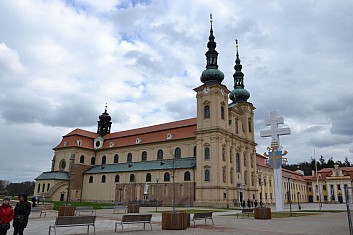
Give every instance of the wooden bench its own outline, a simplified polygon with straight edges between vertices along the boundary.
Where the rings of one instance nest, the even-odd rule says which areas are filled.
[[[194,213],[192,220],[194,224],[195,227],[195,220],[205,220],[205,224],[206,224],[206,220],[209,219],[211,220],[213,225],[214,225],[213,219],[212,216],[213,212],[198,212]]]
[[[117,225],[120,224],[122,228],[122,232],[124,232],[123,228],[123,224],[127,224],[142,223],[144,224],[144,231],[145,229],[145,224],[148,223],[150,224],[151,230],[152,230],[151,220],[152,216],[152,214],[125,214],[124,216],[123,214],[121,221],[116,222],[115,225],[115,232],[117,232]]]
[[[89,232],[89,226],[92,226],[94,229],[94,235],[95,233],[95,222],[96,216],[61,216],[57,217],[54,225],[50,226],[49,227],[49,235],[50,235],[51,229],[53,228],[54,230],[54,234],[56,235],[56,229],[59,227],[64,227],[83,226],[87,226],[87,235]]]
[[[121,210],[125,212],[123,213],[127,213],[128,209],[128,206],[125,204],[118,204],[114,206],[114,212],[112,213],[116,213],[117,210],[119,212]]]
[[[238,219],[238,215],[242,215],[244,219],[245,214],[246,216],[247,214],[249,219],[250,215],[253,215],[254,211],[254,209],[252,208],[243,208],[241,212],[242,213],[238,213],[237,216]]]
[[[39,213],[40,214],[40,218],[43,213],[45,218],[46,216],[46,211],[45,211],[40,207],[32,207],[31,209],[31,213]]]
[[[96,215],[96,211],[94,210],[93,206],[79,206],[77,207],[76,208],[76,215],[78,214],[79,216],[81,212],[90,212],[92,216],[93,214]]]

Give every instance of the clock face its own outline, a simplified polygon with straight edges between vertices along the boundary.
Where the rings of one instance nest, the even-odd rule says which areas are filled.
[[[204,88],[203,92],[206,94],[210,92],[208,91],[210,91],[208,87]]]

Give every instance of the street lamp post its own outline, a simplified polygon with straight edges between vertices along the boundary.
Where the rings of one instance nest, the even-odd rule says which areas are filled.
[[[292,213],[291,198],[291,194],[290,179],[291,175],[289,173],[288,178],[288,200],[290,207],[290,214],[292,217]]]
[[[157,182],[156,187],[156,213],[158,209],[157,210],[158,206],[158,187],[159,177],[156,177],[156,184]]]
[[[298,205],[298,209],[301,210],[300,202],[299,197],[300,199],[300,192],[297,192]]]

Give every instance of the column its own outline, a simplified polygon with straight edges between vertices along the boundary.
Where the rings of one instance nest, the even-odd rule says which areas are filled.
[[[321,202],[324,202],[323,187],[322,183],[320,183],[319,186],[319,195],[321,199]]]
[[[271,175],[269,175],[267,179],[268,180],[267,183],[267,197],[268,197],[267,201],[268,203],[272,203],[270,195],[271,191],[270,192],[270,187]],[[272,181],[271,184],[272,186]]]
[[[346,203],[346,194],[345,196],[346,192],[345,194],[344,184],[341,183],[341,189],[342,195],[343,203]]]
[[[312,186],[313,198],[313,202],[317,202],[317,193],[316,184],[316,180],[315,183],[313,181]]]
[[[329,203],[331,200],[331,188],[329,183],[327,181],[327,199]]]
[[[335,201],[338,202],[338,194],[337,185],[335,181],[334,186],[334,193]]]
[[[271,183],[272,187],[272,203],[275,202],[276,202],[275,186],[274,178],[273,174],[271,178],[272,180],[272,185]]]

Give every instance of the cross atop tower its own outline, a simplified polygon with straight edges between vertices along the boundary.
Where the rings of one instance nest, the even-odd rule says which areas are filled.
[[[278,117],[276,111],[271,111],[270,114],[270,118],[266,119],[265,123],[267,127],[268,126],[272,127],[271,128],[270,130],[262,131],[260,131],[260,136],[263,137],[271,137],[271,145],[280,145],[279,140],[279,136],[282,135],[289,135],[290,133],[290,128],[279,128],[278,125],[280,124],[284,124],[284,120],[283,117]]]

